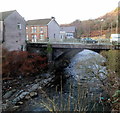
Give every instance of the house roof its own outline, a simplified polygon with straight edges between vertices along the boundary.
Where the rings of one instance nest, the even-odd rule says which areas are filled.
[[[68,27],[60,27],[60,31],[71,32],[75,32],[76,27],[74,26],[70,26]]]
[[[46,25],[52,20],[50,19],[37,19],[35,20],[29,20],[27,21],[27,25]]]
[[[0,12],[0,21],[2,21],[15,11],[17,10],[14,10],[10,11]]]

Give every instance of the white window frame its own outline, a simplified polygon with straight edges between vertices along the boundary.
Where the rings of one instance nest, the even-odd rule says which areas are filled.
[[[17,27],[20,31],[22,29],[22,25],[19,23],[18,22]]]
[[[29,40],[28,33],[26,36],[26,40]]]
[[[32,29],[32,33],[36,33],[37,31],[37,27],[32,26],[31,29]]]

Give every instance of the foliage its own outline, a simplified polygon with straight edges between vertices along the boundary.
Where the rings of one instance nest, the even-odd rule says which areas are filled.
[[[50,53],[52,52],[52,48],[50,44],[48,42],[47,47],[47,52]]]
[[[120,102],[120,90],[117,90],[112,97],[114,98],[113,104],[114,103]]]
[[[120,90],[117,90],[113,96],[114,97],[120,97]]]
[[[112,33],[116,33],[116,21],[117,19],[119,23],[120,19],[120,15],[119,17],[120,11],[120,10],[117,10],[120,8],[116,8],[116,9],[98,18],[94,19],[85,20],[85,21],[76,20],[73,22],[69,24],[63,25],[64,26],[76,26],[77,30],[77,35],[78,39],[80,37],[94,37],[102,35],[100,34],[104,35],[108,35],[106,34],[111,33],[111,29],[112,31]],[[117,18],[118,15],[118,20]],[[101,21],[102,20],[104,21]],[[112,28],[111,27],[112,25]]]
[[[2,59],[2,73],[3,77],[9,76],[10,77],[21,75],[31,75],[36,74],[41,72],[47,68],[47,59],[46,57],[42,57],[37,54],[33,53],[31,53],[24,51],[12,51],[10,52],[6,50],[3,50]]]
[[[100,53],[105,57],[106,57],[107,60],[106,65],[108,69],[109,70],[110,70],[116,73],[118,77],[119,75],[120,77],[120,67],[119,69],[120,65],[120,62],[119,64],[120,58],[120,50],[111,50],[107,51],[104,51]]]
[[[120,103],[120,70],[119,66],[120,68],[120,62],[119,64],[120,58],[120,50],[111,50],[107,51],[104,51],[100,53],[105,57],[106,57],[107,61],[105,65],[107,66],[108,70],[108,75],[109,75],[106,82],[106,88],[108,89],[110,97],[111,97],[110,100],[110,101],[112,105],[111,104],[112,108],[112,111],[119,111]]]
[[[66,111],[70,112],[74,111],[76,112],[87,111],[87,106],[86,108],[87,103],[86,100],[86,96],[88,92],[88,90],[86,89],[82,89],[82,87],[78,81],[78,83],[76,82],[77,85],[75,89],[74,86],[70,81],[68,88],[68,94],[65,96],[63,92],[63,88],[62,83],[63,81],[60,80],[61,84],[61,87],[59,92],[57,85],[56,88],[56,93],[58,93],[58,96],[56,96],[52,97],[45,92],[46,91],[41,90],[42,94],[42,98],[40,102],[40,106],[41,105],[47,110],[52,113],[64,112]],[[80,101],[83,101],[84,99],[84,104]],[[77,93],[75,94],[74,92],[76,91]]]

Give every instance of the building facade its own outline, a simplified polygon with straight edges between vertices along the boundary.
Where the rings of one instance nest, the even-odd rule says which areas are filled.
[[[66,39],[76,38],[77,36],[77,31],[75,26],[71,26],[67,27],[60,27],[60,36]]]
[[[24,50],[26,45],[25,38],[26,40],[26,22],[22,16],[15,10],[12,11],[0,12],[0,37],[3,47],[9,50],[9,51],[18,50]]]
[[[60,39],[59,34],[60,36],[60,27],[58,23],[56,21],[54,17],[53,17],[49,19],[45,19],[29,20],[27,21],[26,32],[26,37],[28,41],[33,42],[48,41],[59,41]]]

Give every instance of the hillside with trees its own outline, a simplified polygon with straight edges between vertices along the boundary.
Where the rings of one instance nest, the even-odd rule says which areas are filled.
[[[96,19],[91,19],[82,21],[78,20],[76,20],[73,22],[69,24],[66,25],[64,24],[60,26],[76,26],[77,30],[77,38],[84,37],[96,37],[103,36],[104,34],[105,38],[109,38],[111,33],[118,33],[120,30],[119,28],[118,30],[120,18],[120,7],[119,7],[114,10]]]

